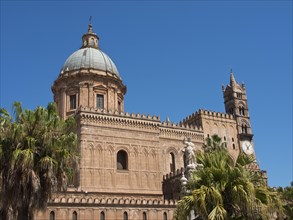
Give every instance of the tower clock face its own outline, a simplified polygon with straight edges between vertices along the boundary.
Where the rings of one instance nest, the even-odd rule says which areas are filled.
[[[254,150],[253,151],[253,147],[251,143],[252,142],[247,141],[243,141],[245,142],[242,142],[242,150],[243,150],[245,154],[249,155],[253,154]]]

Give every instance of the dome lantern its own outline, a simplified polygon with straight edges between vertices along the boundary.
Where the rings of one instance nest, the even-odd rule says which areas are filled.
[[[88,26],[88,32],[83,35],[82,38],[82,44],[81,48],[94,48],[98,49],[98,44],[99,38],[97,34],[93,32],[91,17],[90,18],[90,22]]]

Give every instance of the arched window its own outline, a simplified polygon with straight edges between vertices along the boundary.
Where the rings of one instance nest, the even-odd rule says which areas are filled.
[[[167,220],[167,213],[165,211],[163,214],[163,220]]]
[[[54,211],[51,211],[50,214],[50,220],[55,220],[55,215]]]
[[[143,212],[143,220],[147,220],[147,216],[146,212]]]
[[[123,220],[128,220],[128,213],[126,212],[124,212],[123,216]]]
[[[94,41],[95,43],[94,38],[91,38],[89,44],[90,46],[94,46]]]
[[[175,156],[173,152],[171,152],[170,155],[170,172],[175,172]]]
[[[233,144],[233,149],[235,149],[235,144]]]
[[[239,114],[241,115],[245,115],[245,110],[243,106],[240,106],[239,109]]]
[[[105,213],[102,211],[100,214],[100,220],[105,220]]]
[[[242,125],[242,133],[247,133],[247,125]]]
[[[127,154],[124,150],[120,150],[117,154],[117,169],[120,170],[127,170],[128,168],[128,158]]]
[[[121,103],[122,102],[118,101],[118,111],[120,114],[122,109],[121,108]]]
[[[78,212],[74,211],[72,216],[72,220],[77,220],[77,213]]]

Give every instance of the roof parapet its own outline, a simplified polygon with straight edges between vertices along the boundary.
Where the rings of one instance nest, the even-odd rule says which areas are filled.
[[[202,115],[210,116],[215,117],[227,119],[232,119],[235,117],[231,114],[227,114],[227,113],[211,111],[203,109],[199,109],[199,110],[186,117],[182,122],[179,122],[184,124],[187,123],[189,121],[193,118],[198,117]]]
[[[107,115],[120,116],[131,118],[139,119],[150,120],[158,122],[160,122],[160,117],[155,115],[152,116],[148,114],[148,115],[136,113],[121,112],[109,110],[107,110],[95,108],[86,107],[80,106],[79,108],[78,106],[77,112],[81,112],[96,113]]]

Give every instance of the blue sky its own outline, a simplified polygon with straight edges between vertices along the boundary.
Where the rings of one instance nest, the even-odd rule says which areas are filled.
[[[229,82],[229,73],[231,67],[237,81],[246,83],[249,108],[257,157],[261,168],[267,170],[270,186],[288,186],[293,179],[292,168],[292,1],[118,1],[1,1],[1,93],[0,106],[10,110],[13,101],[21,101],[24,107],[32,109],[39,105],[45,106],[53,100],[51,87],[67,57],[81,46],[81,35],[87,31],[89,16],[93,16],[94,31],[100,36],[100,48],[109,55],[115,63],[128,89],[125,98],[125,111],[130,112],[159,115],[163,121],[168,116],[172,122],[178,122],[199,109],[224,112],[223,97],[221,87]]]

